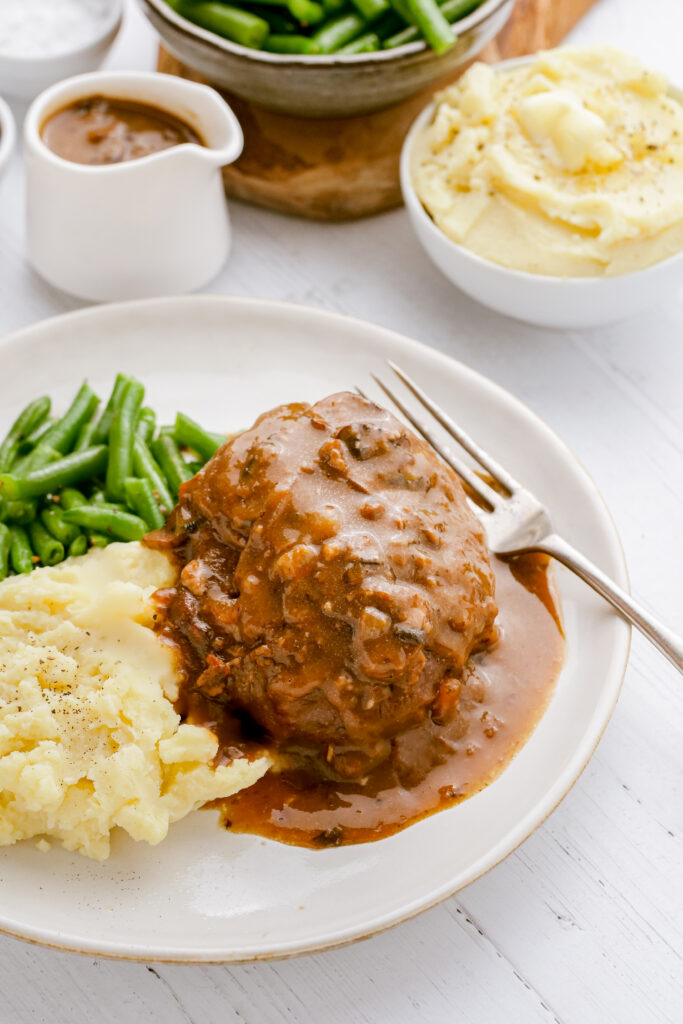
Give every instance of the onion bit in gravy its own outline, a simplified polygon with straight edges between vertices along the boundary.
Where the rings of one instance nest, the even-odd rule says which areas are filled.
[[[181,571],[176,585],[157,594],[160,632],[177,648],[185,675],[178,710],[189,721],[210,725],[218,735],[224,760],[266,747],[277,754],[278,766],[251,788],[221,802],[227,826],[302,845],[325,846],[378,839],[483,787],[502,769],[531,732],[546,704],[563,658],[563,638],[546,562],[534,556],[508,564],[490,560],[481,526],[471,511],[458,477],[433,451],[387,411],[358,396],[342,392],[313,405],[288,404],[263,415],[251,429],[227,442],[199,474],[181,486],[179,502],[164,528],[147,536],[149,546],[174,552]]]
[[[71,162],[92,166],[104,166],[138,159],[185,143],[204,144],[197,133],[186,123],[167,111],[139,103],[100,96],[95,96],[79,100],[55,112],[46,120],[41,133],[45,145],[58,156]]]

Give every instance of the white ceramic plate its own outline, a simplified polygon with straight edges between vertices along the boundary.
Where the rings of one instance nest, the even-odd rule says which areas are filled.
[[[110,861],[98,864],[56,848],[44,855],[30,843],[0,850],[0,928],[18,936],[70,950],[146,960],[238,962],[321,950],[373,934],[439,902],[488,870],[524,840],[556,806],[586,765],[616,702],[628,652],[629,628],[565,571],[558,571],[568,642],[568,658],[549,708],[526,746],[499,779],[478,795],[383,841],[315,852],[220,830],[215,812],[199,811],[172,827],[168,840],[154,848],[117,836]],[[551,508],[557,528],[624,586],[627,578],[617,534],[594,484],[556,436],[512,396],[464,366],[416,342],[369,324],[312,309],[253,300],[190,297],[105,306],[65,316],[23,330],[0,343],[1,432],[26,401],[45,391],[65,405],[84,375],[104,394],[118,370],[135,373],[147,384],[149,401],[165,419],[181,408],[213,430],[232,430],[249,423],[257,413],[283,401],[316,399],[356,384],[376,395],[369,372],[382,370],[385,357],[392,356]]]

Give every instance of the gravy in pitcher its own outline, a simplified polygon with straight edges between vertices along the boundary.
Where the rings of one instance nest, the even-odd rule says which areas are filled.
[[[98,96],[78,100],[53,113],[43,125],[41,134],[44,142],[50,150],[63,159],[76,163],[93,166],[109,165],[138,159],[163,150],[186,143],[205,145],[200,137],[188,124],[169,112],[149,105]]]

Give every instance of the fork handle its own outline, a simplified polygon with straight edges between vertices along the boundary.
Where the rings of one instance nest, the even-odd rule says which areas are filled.
[[[538,550],[554,557],[586,582],[618,611],[650,641],[679,671],[683,674],[683,639],[663,624],[636,602],[595,565],[561,537],[555,534],[549,534],[538,546]]]

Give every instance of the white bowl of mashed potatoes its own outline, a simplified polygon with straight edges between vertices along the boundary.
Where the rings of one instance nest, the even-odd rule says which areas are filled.
[[[636,59],[609,46],[587,48],[565,47],[497,65],[474,64],[457,83],[444,90],[418,118],[406,138],[401,159],[401,181],[405,203],[418,237],[434,262],[458,287],[485,305],[518,320],[559,328],[586,328],[620,320],[659,303],[680,285],[683,278],[683,94]]]

